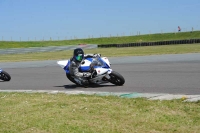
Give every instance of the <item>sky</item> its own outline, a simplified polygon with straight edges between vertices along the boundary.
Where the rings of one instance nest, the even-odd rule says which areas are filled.
[[[61,40],[79,38],[92,38],[115,36],[125,36],[141,34],[147,34],[171,32],[177,32],[179,25],[183,31],[189,31],[193,28],[195,30],[200,30],[200,0],[0,0],[0,41],[9,41],[46,40],[52,39],[53,40]]]

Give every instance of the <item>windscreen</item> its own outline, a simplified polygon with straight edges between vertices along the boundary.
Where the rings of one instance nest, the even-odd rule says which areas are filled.
[[[103,67],[104,65],[104,63],[98,55],[96,58],[94,58],[90,66],[93,67],[98,66],[96,67],[101,66]]]

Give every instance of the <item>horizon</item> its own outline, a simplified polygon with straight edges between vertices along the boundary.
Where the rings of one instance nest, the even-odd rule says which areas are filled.
[[[54,39],[50,40],[51,39],[43,40],[18,40],[17,41],[15,40],[10,41],[12,40],[0,40],[0,42],[42,42],[47,41],[45,42],[58,41],[64,41],[79,40],[84,40],[91,39],[106,38],[114,38],[119,37],[117,38],[123,37],[121,38],[126,37],[131,37],[142,36],[157,35],[172,34],[176,34],[187,33],[200,32],[200,30],[196,30],[198,31],[195,31],[191,32],[193,31],[178,32],[173,32],[159,33],[146,34],[138,35],[121,36],[112,36],[102,37],[84,38],[66,39],[68,40],[56,40],[58,39],[52,40]],[[200,39],[198,38],[189,38],[192,39]]]

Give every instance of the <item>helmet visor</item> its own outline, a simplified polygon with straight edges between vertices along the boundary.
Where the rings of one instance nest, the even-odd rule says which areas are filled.
[[[75,57],[77,61],[81,61],[83,57],[82,58],[82,54],[79,54]]]

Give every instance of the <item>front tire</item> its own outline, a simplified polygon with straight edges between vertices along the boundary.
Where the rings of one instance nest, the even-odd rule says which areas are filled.
[[[125,80],[123,76],[115,71],[111,71],[113,72],[109,74],[110,78],[110,80],[109,78],[110,82],[116,85],[121,86],[125,83]]]
[[[4,70],[0,72],[0,79],[4,81],[10,81],[11,80],[11,76],[5,71]]]

